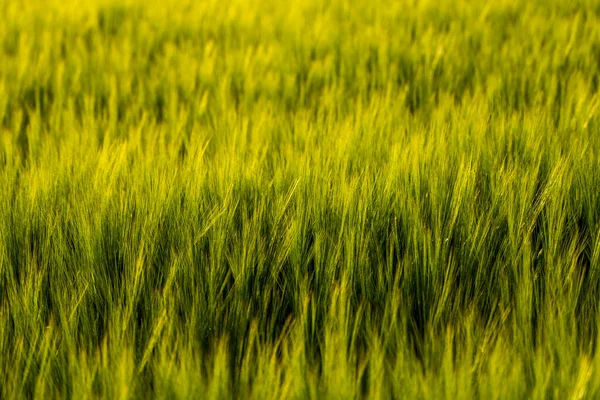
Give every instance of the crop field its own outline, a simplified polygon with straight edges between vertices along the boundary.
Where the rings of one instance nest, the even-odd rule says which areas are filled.
[[[600,0],[180,0],[0,0],[0,399],[597,399],[600,393]]]

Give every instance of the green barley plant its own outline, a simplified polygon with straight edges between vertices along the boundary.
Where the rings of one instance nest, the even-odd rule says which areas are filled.
[[[0,0],[0,399],[194,399],[525,399],[600,399],[600,3],[596,0],[379,0],[255,0],[151,1],[131,0]]]

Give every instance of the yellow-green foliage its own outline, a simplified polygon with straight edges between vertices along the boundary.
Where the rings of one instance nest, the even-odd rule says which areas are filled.
[[[600,157],[600,2],[596,0],[256,0],[127,0],[0,0],[0,399],[48,398],[241,398],[576,399],[600,397]]]

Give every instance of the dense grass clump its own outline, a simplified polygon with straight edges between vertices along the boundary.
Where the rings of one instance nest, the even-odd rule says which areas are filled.
[[[167,398],[407,398],[411,399],[600,398],[600,3],[594,0],[438,1],[421,0],[195,1],[0,0],[0,398]]]

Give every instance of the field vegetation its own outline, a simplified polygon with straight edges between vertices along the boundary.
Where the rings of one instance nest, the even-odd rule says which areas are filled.
[[[156,0],[0,0],[0,399],[105,398],[406,399],[600,399],[600,2],[596,0],[289,0]]]

